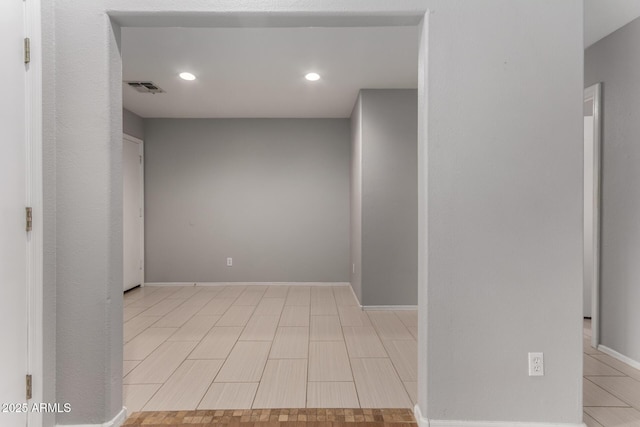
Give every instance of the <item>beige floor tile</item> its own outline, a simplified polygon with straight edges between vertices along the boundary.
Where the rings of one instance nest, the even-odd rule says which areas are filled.
[[[200,315],[223,315],[233,303],[234,299],[232,298],[220,298],[216,296],[207,303],[197,314]]]
[[[124,323],[123,330],[123,334],[124,342],[126,343],[161,319],[161,316],[136,316],[129,321]]]
[[[308,380],[312,382],[316,381],[347,382],[353,381],[353,377],[345,344],[341,341],[311,341],[309,349],[309,375]]]
[[[418,327],[418,313],[417,309],[415,310],[397,310],[393,311],[394,313],[401,321],[407,328],[412,327]]]
[[[634,407],[640,409],[640,382],[630,377],[611,377],[596,376],[592,377],[588,377],[589,380],[603,388],[615,396]]]
[[[185,299],[165,299],[154,305],[141,313],[141,315],[150,316],[154,316],[158,315],[163,316],[170,312],[185,302]]]
[[[394,340],[403,339],[414,339],[409,331],[395,314],[391,311],[368,311],[367,313],[378,333],[380,337],[384,340],[390,339]]]
[[[229,355],[214,382],[259,382],[270,350],[271,342],[256,342],[238,341]]]
[[[360,408],[354,382],[309,382],[307,392],[307,407],[312,408]]]
[[[586,425],[588,427],[603,427],[602,424],[599,423],[594,419],[586,413],[583,413],[583,421]]]
[[[372,326],[372,325],[366,313],[361,308],[352,306],[338,306],[338,310],[341,324],[343,326]]]
[[[310,341],[343,341],[344,339],[341,326],[340,325],[339,317],[334,315],[335,316],[311,316],[310,325]]]
[[[284,306],[285,298],[263,298],[259,303],[256,308],[254,314],[257,315],[275,315],[280,316],[282,312]]]
[[[592,382],[585,378],[583,381],[583,407],[602,406],[611,406],[625,407],[630,406]]]
[[[209,293],[199,292],[189,298],[182,304],[164,316],[162,318],[158,323],[158,327],[181,327],[191,318],[195,315],[213,298],[213,294]]]
[[[201,307],[196,308],[191,306],[187,306],[183,304],[182,305],[173,310],[162,317],[157,323],[157,327],[174,327],[178,328],[183,325],[199,311]]]
[[[123,385],[123,401],[124,405],[127,409],[127,414],[141,411],[144,406],[158,390],[163,384],[139,384],[135,385]]]
[[[602,362],[612,367],[630,377],[640,381],[640,371],[608,355],[604,354],[598,354],[590,356],[597,360]]]
[[[587,354],[583,354],[583,376],[624,376],[624,373],[621,372]]]
[[[126,322],[132,319],[148,309],[148,307],[140,306],[126,306],[123,310],[123,321]]]
[[[211,384],[222,365],[223,360],[185,360],[176,370],[144,407],[144,411],[166,411],[195,410]]]
[[[408,408],[412,407],[411,401],[405,389],[403,384],[398,377],[392,365],[390,359],[378,358],[364,358],[360,359],[351,359],[352,368],[360,403],[363,408]]]
[[[200,341],[207,334],[220,318],[220,316],[202,316],[198,315],[193,317],[175,332],[168,340],[171,341]]]
[[[383,343],[392,362],[401,380],[413,382],[417,381],[417,342],[413,340],[385,340]]]
[[[640,411],[633,408],[594,407],[585,408],[585,412],[602,425],[606,427],[640,427]]]
[[[216,327],[218,326],[212,328],[206,336],[202,339],[194,350],[189,356],[189,359],[224,359],[228,357],[242,331],[243,327]]]
[[[140,298],[127,306],[128,307],[143,307],[147,309],[158,303],[166,298],[168,294],[160,292],[155,292],[154,294],[149,296],[145,296],[144,298]]]
[[[278,324],[279,316],[257,316],[253,315],[247,323],[239,339],[245,341],[273,341]]]
[[[418,340],[418,328],[416,327],[409,327],[407,328],[415,340]]]
[[[350,358],[373,357],[384,358],[389,356],[386,351],[375,330],[372,326],[357,326],[353,327],[345,326],[343,329],[345,340]]]
[[[125,376],[134,369],[137,365],[141,363],[141,361],[125,361],[127,360],[123,361],[123,377]]]
[[[266,365],[263,376],[258,388],[252,408],[304,408],[306,403],[307,365],[307,359],[282,359],[280,360],[269,360]]]
[[[417,404],[417,382],[405,381],[403,383],[411,401],[413,405]]]
[[[171,294],[170,297],[173,298],[189,298],[199,293],[202,289],[201,287],[193,286],[185,286],[176,292]]]
[[[236,305],[230,307],[220,319],[217,324],[219,326],[245,326],[253,313],[255,306],[234,306]]]
[[[239,305],[237,306],[243,305],[256,306],[261,300],[263,296],[267,289],[247,289],[238,297],[234,303],[234,305]]]
[[[285,305],[288,306],[310,306],[310,287],[302,286],[292,286],[289,290],[286,300]]]
[[[288,293],[289,287],[288,285],[273,285],[269,286],[263,297],[264,298],[286,298]]]
[[[196,346],[196,342],[188,342],[181,341],[177,342],[166,342],[161,345],[151,354],[125,377],[123,383],[126,384],[153,384],[164,383],[172,374],[179,365],[185,360],[187,356]]]
[[[278,327],[271,349],[269,357],[271,359],[281,359],[302,358],[306,359],[308,357],[309,335],[309,329],[306,327]]]
[[[243,285],[231,285],[223,288],[216,296],[216,298],[230,298],[237,299],[244,291],[247,287]]]
[[[594,355],[600,355],[604,354],[591,346],[591,339],[589,338],[583,338],[583,352],[587,354]]]
[[[148,328],[130,341],[124,345],[123,355],[124,360],[143,360],[171,336],[178,328]]]
[[[345,286],[337,286],[333,287],[333,291],[335,300],[338,306],[353,306],[358,307],[358,302],[349,285]]]
[[[309,327],[310,319],[310,306],[285,306],[282,312],[279,324],[279,326],[285,327],[286,326],[304,326]]]
[[[253,383],[213,383],[203,398],[198,407],[199,410],[220,409],[250,409],[258,387],[258,382]]]
[[[325,315],[338,315],[337,307],[331,288],[327,287],[327,290],[332,293],[322,293],[316,292],[314,295],[314,291],[321,288],[312,288],[311,301],[310,305],[311,309],[311,316],[316,315],[320,316]]]

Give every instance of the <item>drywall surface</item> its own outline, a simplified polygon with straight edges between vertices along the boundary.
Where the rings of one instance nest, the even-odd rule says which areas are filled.
[[[140,139],[144,139],[144,121],[141,117],[134,113],[126,109],[122,109],[123,117],[123,133]]]
[[[146,282],[349,282],[349,207],[350,127],[348,119],[147,119],[145,131],[145,196]],[[227,257],[233,257],[233,267],[226,266]]]
[[[640,135],[640,122],[637,118],[640,111],[639,97],[640,91],[640,53],[637,48],[640,37],[640,19],[637,19],[588,48],[585,53],[585,88],[602,81],[602,120],[603,130],[602,141],[601,234],[600,337],[602,344],[636,361],[640,361],[640,273],[638,259],[640,252],[640,169],[640,147],[637,142]]]
[[[373,89],[361,91],[361,186],[362,304],[366,306],[387,305],[417,305],[418,243],[417,146],[417,91],[412,89],[400,90],[388,90]]]
[[[428,202],[420,204],[428,222],[427,261],[421,261],[421,286],[426,286],[427,319],[421,330],[421,362],[426,361],[426,387],[420,386],[419,404],[424,416],[434,420],[522,421],[577,424],[582,423],[582,133],[583,13],[581,0],[518,2],[503,0],[472,2],[464,0],[430,0],[428,85],[422,79],[420,88],[428,90],[428,122],[423,131],[419,151],[428,174],[421,181],[427,185]],[[546,370],[544,377],[528,377],[527,352],[543,351]]]
[[[351,251],[351,285],[358,300],[362,305],[362,290],[361,286],[362,274],[362,104],[360,94],[359,94],[355,103],[350,120],[351,124],[351,166],[350,171],[351,175],[350,210],[351,217],[350,221],[351,231],[350,247]]]

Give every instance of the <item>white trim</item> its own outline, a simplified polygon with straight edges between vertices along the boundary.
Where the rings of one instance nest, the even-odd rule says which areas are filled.
[[[593,238],[593,256],[594,260],[592,274],[593,279],[592,290],[591,326],[592,328],[591,345],[597,349],[600,342],[600,330],[599,326],[600,308],[600,219],[601,193],[601,151],[602,147],[601,138],[601,111],[602,107],[601,102],[601,83],[597,83],[583,90],[584,94],[583,101],[592,100],[593,104],[593,143],[595,148],[593,154],[593,171],[594,177],[593,182],[594,186],[593,191],[593,228],[592,232]]]
[[[127,410],[124,406],[121,411],[111,420],[101,424],[84,424],[80,425],[56,424],[57,427],[69,426],[78,427],[119,427],[123,425],[126,420],[127,416]]]
[[[597,348],[600,351],[628,365],[636,369],[640,370],[640,362],[630,358],[610,348],[603,345],[598,345]]]
[[[414,416],[416,420],[418,427],[430,427],[430,424],[428,419],[422,416],[422,413],[418,404],[417,403],[414,407]]]
[[[270,285],[277,286],[279,285],[284,286],[350,286],[350,283],[346,282],[145,282],[143,286],[160,286],[158,287],[167,286],[233,286],[237,285],[262,286]]]
[[[400,310],[417,310],[419,306],[415,305],[375,305],[373,306],[361,306],[362,310],[367,311],[373,311]]]
[[[26,206],[33,207],[33,227],[31,232],[27,234],[27,314],[27,369],[33,379],[33,389],[31,402],[40,402],[44,401],[43,392],[43,356],[44,352],[43,321],[43,192],[42,183],[43,179],[42,168],[42,65],[41,0],[30,0],[24,5],[25,36],[30,38],[30,61],[26,68],[25,96],[26,162],[26,175],[27,183]],[[27,423],[29,427],[41,427],[43,423],[43,413],[29,413]]]

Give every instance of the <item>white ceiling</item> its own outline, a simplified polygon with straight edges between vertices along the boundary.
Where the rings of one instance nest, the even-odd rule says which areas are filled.
[[[586,48],[637,18],[640,17],[640,0],[585,0],[584,5],[584,46]]]
[[[413,26],[330,28],[122,28],[123,80],[151,80],[167,92],[162,94],[142,94],[125,85],[123,89],[123,103],[126,108],[143,117],[205,118],[210,117],[349,117],[360,88],[417,88],[418,27]],[[318,72],[322,77],[319,82],[307,82],[303,76],[310,71]],[[188,71],[198,76],[197,80],[190,82],[180,80],[178,73]]]

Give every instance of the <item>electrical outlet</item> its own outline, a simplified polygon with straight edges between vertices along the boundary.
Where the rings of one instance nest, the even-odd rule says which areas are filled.
[[[529,367],[529,376],[544,376],[544,360],[542,352],[534,352],[532,353],[528,353]]]
[[[233,259],[230,257],[228,257],[226,261],[226,265],[229,267],[231,267],[233,264]]]

